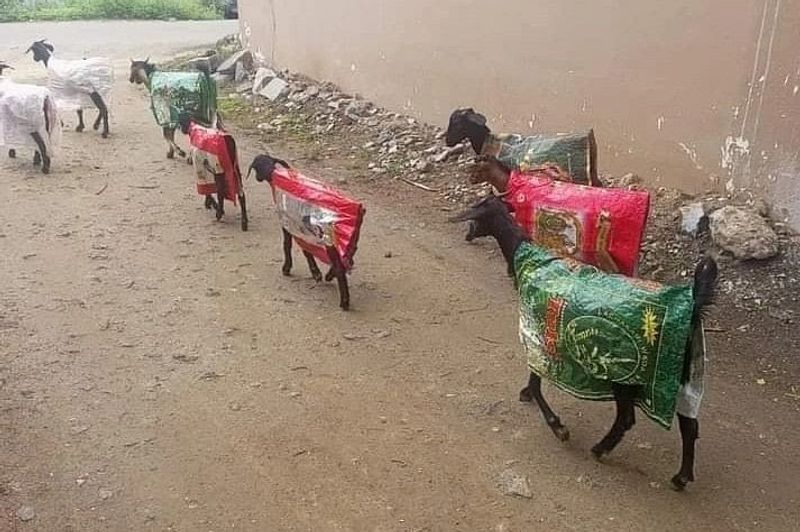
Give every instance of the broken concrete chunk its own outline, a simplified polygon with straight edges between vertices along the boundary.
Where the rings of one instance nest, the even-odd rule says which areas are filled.
[[[288,88],[288,83],[280,78],[273,78],[259,93],[260,95],[267,98],[272,101],[275,101],[287,92]]]
[[[254,94],[258,94],[271,80],[277,77],[277,75],[272,69],[261,67],[256,71],[253,83],[252,88]]]
[[[254,63],[252,53],[248,51],[244,50],[235,53],[219,65],[217,72],[230,75],[235,75],[236,67],[240,62],[247,71],[253,71]]]
[[[710,216],[711,235],[714,243],[724,250],[733,254],[735,258],[742,260],[756,259],[760,260],[772,258],[778,254],[779,248],[779,242],[776,234],[764,218],[754,211],[734,206],[727,206],[714,212]]]

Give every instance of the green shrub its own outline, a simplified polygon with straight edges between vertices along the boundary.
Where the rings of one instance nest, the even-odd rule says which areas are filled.
[[[24,6],[20,0],[0,0],[0,22],[27,20],[67,20],[90,19],[138,19],[149,20],[156,19],[201,20],[219,18],[220,12],[217,0],[66,0],[58,1],[46,0],[38,2],[33,6]]]

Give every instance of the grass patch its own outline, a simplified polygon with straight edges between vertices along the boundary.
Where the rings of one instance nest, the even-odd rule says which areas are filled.
[[[221,14],[220,6],[218,0],[43,0],[27,6],[20,0],[0,0],[0,22],[27,21],[35,20],[48,21],[111,19],[160,20],[174,19],[181,20],[207,20],[220,18]]]

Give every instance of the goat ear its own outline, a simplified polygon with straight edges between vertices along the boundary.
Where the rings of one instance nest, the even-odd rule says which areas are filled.
[[[472,112],[467,116],[467,120],[472,123],[479,126],[486,126],[487,121],[485,116],[481,114]]]

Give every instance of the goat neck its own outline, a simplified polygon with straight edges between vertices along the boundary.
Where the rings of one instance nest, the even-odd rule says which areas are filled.
[[[493,218],[490,223],[492,236],[495,238],[508,265],[510,270],[514,271],[514,259],[517,251],[522,244],[529,241],[523,230],[511,219],[510,214],[502,217],[498,216]]]
[[[477,154],[483,154],[487,139],[490,137],[491,133],[490,129],[486,126],[473,125],[470,129],[467,136],[473,150]]]

